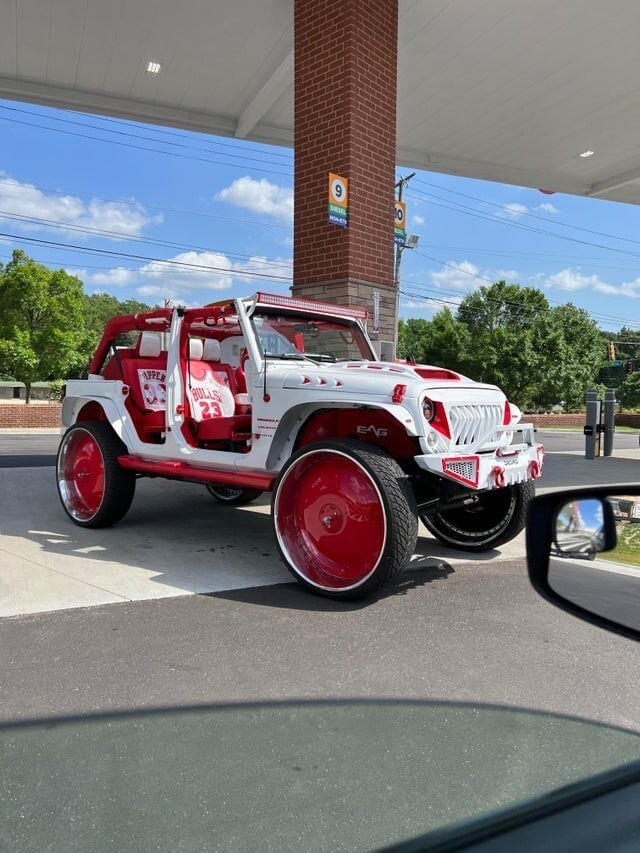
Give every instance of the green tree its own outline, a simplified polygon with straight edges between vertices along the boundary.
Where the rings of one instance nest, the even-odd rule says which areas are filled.
[[[53,271],[30,258],[21,250],[14,250],[11,261],[5,267],[0,278],[0,372],[11,375],[26,385],[26,399],[29,403],[32,382],[63,377],[83,361],[84,321],[83,286],[79,280],[62,270]]]
[[[398,323],[398,356],[401,358],[406,358],[415,362],[423,362],[423,351],[426,345],[429,323],[427,320],[420,318],[412,318],[407,320],[400,319]]]
[[[459,371],[464,364],[469,345],[469,333],[465,325],[457,321],[448,308],[444,308],[429,321],[422,319],[410,319],[406,321],[400,321],[399,332],[399,354],[404,357],[408,357],[417,362],[444,366]]]
[[[633,409],[640,408],[640,371],[636,371],[632,374],[625,377],[617,393],[618,398],[625,409]]]
[[[549,315],[549,331],[547,351],[551,356],[540,379],[540,383],[536,396],[537,401],[540,405],[547,406],[562,402],[568,410],[580,409],[584,404],[586,389],[592,386],[606,355],[606,351],[602,345],[602,336],[595,322],[591,319],[586,311],[569,303],[551,309]]]
[[[474,379],[499,385],[510,399],[522,407],[548,407],[563,402],[568,409],[582,407],[586,388],[593,385],[597,374],[606,357],[606,340],[586,311],[569,304],[552,308],[541,290],[500,281],[482,288],[463,299],[455,316],[447,307],[429,320],[400,321],[399,334],[402,355],[409,354],[416,360],[450,367]]]
[[[549,332],[549,305],[543,293],[537,289],[499,281],[492,285],[483,287],[464,298],[457,312],[457,320],[466,326],[469,336],[468,350],[460,368],[474,379],[499,385],[512,400],[520,405],[529,405],[534,400],[546,359],[544,355]]]

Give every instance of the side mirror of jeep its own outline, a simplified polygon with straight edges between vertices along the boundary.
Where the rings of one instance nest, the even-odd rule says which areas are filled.
[[[640,640],[640,487],[621,486],[617,487],[602,487],[551,493],[535,498],[530,506],[526,532],[528,572],[532,584],[538,593],[553,604],[586,621],[627,637]]]

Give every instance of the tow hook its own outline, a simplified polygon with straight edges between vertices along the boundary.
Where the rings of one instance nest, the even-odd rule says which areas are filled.
[[[504,487],[505,483],[505,474],[503,466],[494,466],[492,473],[493,473],[496,487],[500,488]]]

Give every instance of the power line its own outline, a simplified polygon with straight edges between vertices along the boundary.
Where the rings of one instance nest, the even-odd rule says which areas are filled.
[[[609,269],[628,271],[638,270],[638,264],[630,260],[630,266],[612,266],[610,262],[601,256],[570,255],[547,252],[539,252],[523,250],[519,251],[507,250],[500,248],[481,248],[430,243],[430,247],[435,250],[474,254],[483,254],[497,256],[511,257],[524,260],[533,260],[556,261],[569,263],[589,261],[591,266],[603,266]]]
[[[455,270],[460,273],[473,278],[485,281],[491,284],[495,284],[495,279],[476,273],[470,271],[456,265],[431,256],[418,250],[413,250],[418,254],[432,261],[441,265]],[[587,313],[595,319],[625,323],[625,320],[616,316],[592,311],[583,308]],[[519,304],[506,301],[488,299],[498,304],[506,304],[516,308],[520,308]],[[560,307],[566,304],[558,301],[549,299],[545,297],[550,304]],[[423,287],[429,290],[429,284],[412,282],[413,286]],[[447,291],[450,293],[456,293],[456,291]],[[442,292],[442,290],[436,290],[436,292]]]
[[[564,222],[560,223],[555,220],[532,213],[528,211],[518,211],[518,215],[525,216],[559,226],[607,238],[640,245],[640,240],[610,234],[590,229]],[[506,212],[515,212],[509,206],[494,202],[447,188],[437,184],[416,178],[416,182],[424,185],[434,187],[439,190],[495,207],[501,208]]]
[[[33,217],[27,217],[0,210],[0,220],[5,219],[32,224],[40,225],[44,227],[74,232],[112,239],[118,239],[130,242],[137,242],[182,250],[223,254],[244,259],[250,259],[254,256],[211,248],[145,237],[138,235],[130,235],[119,232],[115,232],[67,223]],[[268,260],[269,264],[275,266],[288,267],[289,265],[286,261]]]
[[[536,233],[579,244],[593,247],[616,253],[634,257],[640,257],[640,252],[636,252],[589,241],[524,224],[507,220],[490,215],[471,207],[436,196],[424,193],[417,196],[412,192],[412,197],[426,200],[431,204],[457,213],[461,213],[492,222],[532,233]],[[444,204],[433,201],[434,197]]]
[[[231,217],[204,211],[194,211],[178,208],[162,206],[139,201],[132,201],[126,198],[113,198],[75,191],[66,191],[38,186],[30,183],[24,183],[12,178],[0,178],[0,185],[17,186],[21,188],[34,189],[42,193],[48,193],[63,196],[71,196],[110,203],[122,204],[131,207],[140,207],[144,213],[148,210],[157,210],[162,212],[177,213],[184,215],[203,217],[264,227],[281,228],[290,230],[291,225],[249,219],[237,217]]]
[[[206,272],[212,272],[230,274],[242,277],[253,277],[271,280],[292,281],[289,276],[274,275],[241,269],[237,269],[190,263],[185,261],[168,260],[159,258],[137,255],[132,253],[115,251],[90,247],[84,247],[61,242],[44,240],[39,238],[23,237],[19,235],[4,232],[0,232],[0,237],[10,238],[18,242],[23,242],[48,247],[63,248],[70,251],[75,251],[80,253],[110,256],[148,263],[156,263],[170,267],[177,267]]]
[[[25,109],[9,106],[5,103],[0,103],[0,109],[22,114],[82,127],[86,127],[121,135],[161,142],[162,140],[140,136],[131,132],[112,130],[108,127],[81,122],[48,113],[42,113],[32,109]],[[162,136],[173,136],[183,139],[188,139],[187,132],[183,131],[174,131],[159,127],[138,122],[120,120],[110,117],[103,117],[88,113],[79,112],[74,114],[95,121],[101,121],[108,125],[117,125],[136,128],[143,127],[149,132]],[[253,143],[238,139],[235,143],[210,140],[209,145],[213,147],[228,148],[239,152]],[[291,161],[293,154],[290,150],[286,154],[276,151],[269,151],[269,156]],[[180,147],[192,148],[196,150],[208,151],[212,149],[181,143]],[[198,133],[202,135],[208,135],[203,131],[188,131],[192,133]]]
[[[56,133],[90,140],[102,143],[119,146],[142,151],[161,154],[175,158],[186,159],[214,165],[222,165],[232,169],[245,170],[251,169],[258,170],[253,166],[230,163],[226,161],[211,159],[170,151],[135,144],[118,140],[106,139],[65,129],[52,127],[22,120],[0,116],[0,121],[33,127]],[[291,173],[269,169],[264,169],[261,165],[259,172],[266,174],[275,174],[288,177]],[[160,143],[164,144],[175,144],[173,143]]]

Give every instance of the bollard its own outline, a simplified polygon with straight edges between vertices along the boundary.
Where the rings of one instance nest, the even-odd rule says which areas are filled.
[[[586,393],[586,422],[584,427],[585,443],[585,459],[595,459],[599,452],[599,435],[601,402],[598,398],[596,389],[588,389]]]
[[[606,389],[604,403],[604,456],[611,456],[613,451],[615,427],[615,389]]]

